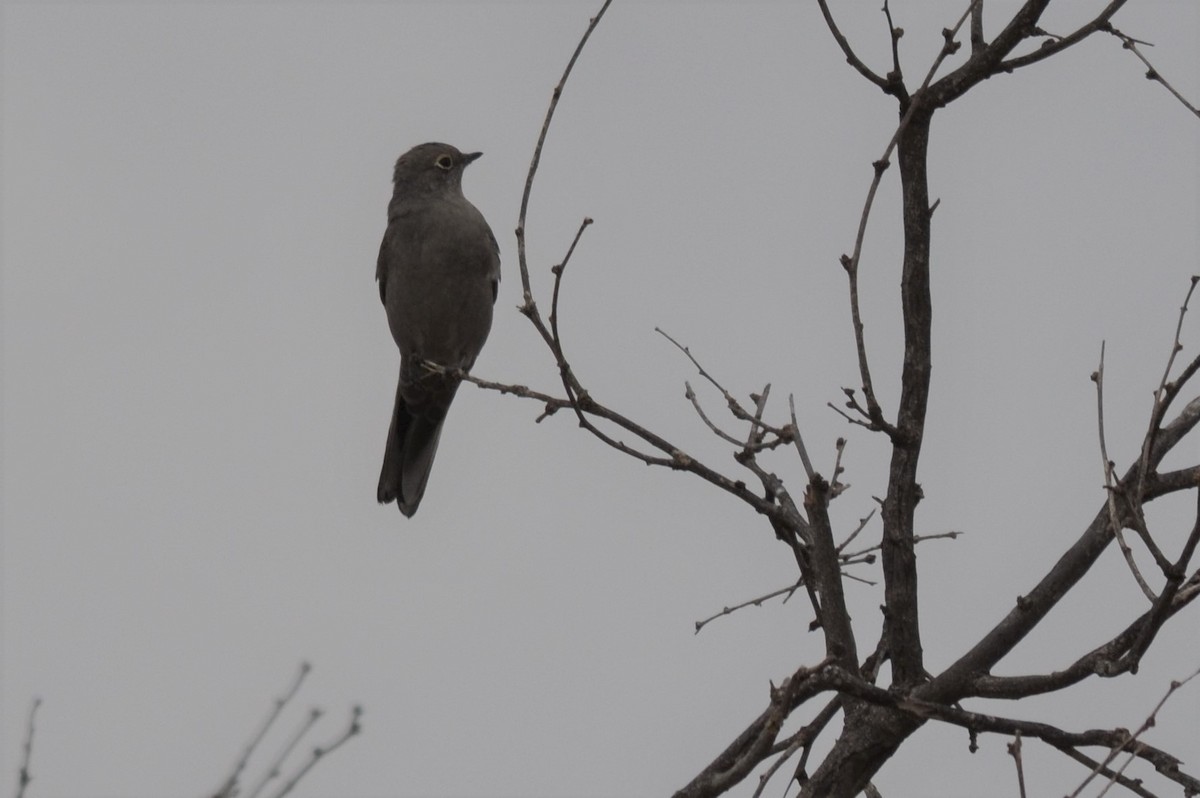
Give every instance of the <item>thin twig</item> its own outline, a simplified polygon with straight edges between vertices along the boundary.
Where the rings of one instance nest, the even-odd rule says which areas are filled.
[[[707,618],[695,622],[695,633],[698,634],[704,626],[717,619],[731,614],[741,609],[751,606],[761,606],[765,602],[771,599],[782,595],[784,597],[782,603],[786,603],[791,597],[802,585],[804,581],[802,577],[792,585],[773,591],[753,599],[748,600],[732,606],[725,607],[719,612]]]
[[[243,751],[232,771],[216,794],[216,798],[231,798],[235,793],[238,780],[252,755],[286,706],[295,696],[311,670],[311,665],[307,662],[302,662],[293,683],[283,696],[276,699],[271,709],[257,733]]]
[[[744,445],[744,452],[752,452],[761,447],[764,439],[763,424],[763,417],[771,389],[771,385],[767,383],[761,394],[751,394],[750,398],[756,403],[751,427]]]
[[[954,540],[966,533],[959,531],[951,531],[947,532],[925,535],[914,535],[913,540],[913,544],[915,545],[926,540],[941,539],[950,539]],[[851,553],[840,555],[845,559],[858,558],[867,553],[881,549],[882,543]]]
[[[795,737],[807,736],[809,742],[803,748],[801,756],[793,775],[793,780],[801,784],[808,780],[807,763],[812,752],[812,744],[830,722],[843,708],[843,697],[837,694],[819,711],[812,721],[796,733]],[[785,742],[790,744],[790,740]]]
[[[553,90],[552,97],[537,140],[526,179],[521,201],[516,232],[519,267],[522,283],[524,303],[521,310],[532,319],[545,340],[549,343],[549,332],[536,316],[536,306],[533,299],[526,253],[526,219],[534,178],[539,167],[542,150],[555,110],[569,76],[586,43],[611,3],[611,0],[605,0],[600,10],[591,20],[570,58],[558,83]]]
[[[556,278],[554,282],[549,320],[553,340],[560,344],[561,340],[558,328],[558,308],[561,279],[562,274],[570,260],[584,231],[594,220],[586,216],[582,221],[562,261],[551,269]],[[561,357],[561,350],[555,353]]]
[[[343,732],[326,746],[314,748],[310,757],[279,790],[272,798],[284,798],[314,766],[326,756],[332,753],[361,731],[361,723],[362,709],[359,705],[352,708],[349,724]]]
[[[1185,585],[1184,578],[1192,556],[1200,542],[1200,491],[1197,491],[1197,515],[1192,529],[1184,543],[1177,562],[1169,564],[1164,570],[1166,581],[1151,610],[1148,621],[1142,628],[1128,651],[1116,665],[1115,670],[1119,672],[1135,670],[1143,655],[1148,649],[1159,631],[1171,615],[1176,597]]]
[[[1138,43],[1153,46],[1146,42],[1141,42],[1125,34],[1109,24],[1102,29],[1120,39],[1123,43],[1123,48],[1131,51],[1147,68],[1146,78],[1159,83],[1165,88],[1182,104],[1196,116],[1200,118],[1200,109],[1191,103],[1167,81],[1142,53],[1138,48]]]
[[[1169,406],[1182,387],[1195,373],[1200,364],[1200,357],[1193,359],[1182,371],[1179,377],[1172,383],[1170,377],[1177,355],[1182,349],[1181,337],[1183,323],[1193,294],[1200,277],[1192,276],[1189,287],[1179,311],[1171,349],[1166,366],[1154,395],[1154,400],[1147,431],[1143,438],[1141,450],[1137,465],[1136,490],[1130,492],[1124,484],[1120,493],[1126,504],[1131,525],[1168,581],[1178,577],[1177,570],[1153,538],[1146,524],[1143,505],[1147,497],[1147,481],[1153,477],[1149,467],[1149,460],[1159,434],[1162,421]],[[1119,537],[1118,541],[1125,552],[1124,539]]]
[[[845,420],[850,423],[856,425],[861,426],[869,430],[875,431],[876,428],[869,422],[851,416],[839,408],[831,402],[827,402],[827,406],[832,409]],[[847,406],[860,411],[866,417],[866,412],[860,409],[851,395],[851,401],[847,401]],[[851,389],[843,389],[849,394],[853,393]]]
[[[804,468],[808,480],[810,481],[814,478],[815,473],[800,431],[795,408],[794,396],[790,394],[788,398],[791,423],[791,428],[793,435],[793,441]],[[836,481],[836,474],[834,478]]]
[[[876,581],[867,579],[845,571],[841,572],[843,577],[871,587],[878,585]],[[846,560],[842,561],[843,566],[865,563],[874,563],[874,557],[864,557],[866,558]]]
[[[854,52],[849,43],[836,24],[828,7],[827,0],[818,0],[818,4],[826,22],[828,28],[846,57],[847,62],[869,81],[879,87],[886,92],[893,93],[898,89],[903,91],[903,85],[899,82],[891,83],[870,70]]]
[[[1097,760],[1084,754],[1075,747],[1070,745],[1058,745],[1051,743],[1052,747],[1074,760],[1082,764],[1090,770],[1098,770],[1100,775],[1113,781],[1141,798],[1159,798],[1159,796],[1143,787],[1140,779],[1132,780],[1104,766]]]
[[[1193,294],[1200,280],[1200,276],[1194,274],[1190,279],[1189,288],[1180,307],[1171,350],[1162,377],[1154,395],[1154,404],[1147,432],[1143,439],[1143,444],[1138,470],[1138,496],[1141,496],[1149,469],[1148,463],[1153,444],[1169,404],[1173,399],[1182,383],[1190,375],[1188,368],[1173,385],[1169,378],[1177,355],[1182,349],[1181,339],[1183,322]],[[1194,360],[1189,369],[1196,364]]]
[[[903,77],[898,51],[898,43],[904,32],[902,28],[899,28],[894,24],[888,1],[884,0],[882,10],[884,14],[888,25],[893,65],[893,70],[888,76],[890,82],[897,83],[902,83]]]
[[[812,720],[788,739],[776,743],[769,754],[779,753],[777,759],[759,778],[759,784],[751,798],[760,798],[767,784],[783,764],[800,749],[802,753],[792,780],[803,782],[807,777],[805,769],[814,742],[836,714],[841,710],[842,704],[840,696],[835,696],[816,714]]]
[[[1157,714],[1172,696],[1176,692],[1193,679],[1200,675],[1200,668],[1198,668],[1181,681],[1172,681],[1165,693],[1136,731],[1121,743],[1113,745],[1108,755],[1100,765],[1107,766],[1123,751],[1128,751],[1135,755],[1140,755],[1138,738],[1157,723]],[[1089,782],[1100,772],[1100,768],[1096,768],[1077,788],[1068,798],[1077,798]],[[1123,765],[1118,774],[1125,769]]]
[[[840,555],[849,543],[854,540],[857,536],[865,527],[874,516],[878,508],[872,508],[868,515],[860,519],[858,525],[844,541],[836,547]]]
[[[35,720],[37,712],[41,704],[41,697],[35,697],[32,702],[28,716],[21,763],[18,775],[18,784],[15,798],[23,798],[27,787],[33,778],[30,768],[35,728]]]
[[[1125,539],[1123,532],[1124,526],[1116,505],[1116,495],[1118,487],[1114,473],[1114,464],[1107,452],[1104,419],[1103,387],[1104,377],[1105,342],[1102,341],[1099,366],[1090,378],[1096,385],[1098,434],[1103,464],[1107,504],[1111,528],[1115,539],[1130,571],[1138,585],[1149,600],[1153,603],[1157,597],[1143,577],[1134,559],[1133,553]]]
[[[689,382],[685,381],[685,398],[689,400],[697,413],[703,422],[716,436],[733,445],[740,447],[742,446],[742,442],[728,433],[718,427],[706,414],[701,405],[695,392]]]
[[[533,324],[554,355],[566,397],[565,404],[544,395],[538,396],[547,400],[543,417],[565,406],[573,411],[581,427],[610,447],[649,464],[690,471],[742,499],[775,522],[797,526],[803,522],[769,500],[753,495],[741,481],[734,481],[699,462],[651,431],[594,400],[575,376],[564,353],[556,321],[548,328],[532,299],[525,248],[525,223],[528,199],[551,118],[568,76],[584,45],[611,1],[607,0],[591,23],[573,54],[555,91],[530,166],[517,229],[519,259],[526,302],[519,309]],[[637,436],[643,441],[668,456],[659,457],[642,452],[603,431],[591,420],[592,416],[604,419]],[[519,395],[531,393],[522,386],[506,386],[472,379],[477,385]],[[554,268],[553,313],[556,307],[565,268]],[[576,241],[589,220],[585,220],[576,236]],[[460,370],[453,371],[465,379]]]
[[[271,765],[265,772],[253,789],[247,793],[247,798],[256,798],[270,781],[281,776],[283,764],[295,748],[313,727],[323,714],[322,710],[318,708],[312,708],[297,730],[282,748]]]
[[[839,437],[835,442],[835,449],[836,453],[834,466],[830,483],[830,491],[831,499],[839,495],[850,487],[850,485],[842,482],[840,478],[843,472],[843,468],[841,464],[845,449],[848,443],[847,439]]]
[[[688,358],[701,376],[720,392],[730,411],[737,419],[751,423],[755,428],[760,428],[777,437],[786,439],[788,435],[786,431],[762,422],[761,417],[757,417],[745,408],[730,391],[704,368],[697,358],[692,354],[689,347],[685,346],[661,328],[655,327],[655,331],[667,340]]]
[[[1013,742],[1007,745],[1008,753],[1013,757],[1015,764],[1018,781],[1019,791],[1020,798],[1027,798],[1022,758],[1021,733],[1019,729],[1014,736]]]

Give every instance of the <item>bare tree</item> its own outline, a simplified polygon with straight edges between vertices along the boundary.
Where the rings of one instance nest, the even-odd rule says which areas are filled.
[[[312,746],[304,757],[302,746],[325,712],[317,707],[311,708],[296,726],[270,762],[263,766],[249,767],[271,732],[281,723],[280,718],[295,699],[311,670],[311,664],[303,662],[286,692],[274,700],[270,710],[251,740],[242,749],[234,765],[215,792],[210,793],[213,798],[282,798],[291,793],[322,759],[336,751],[361,732],[362,707],[352,706],[349,722],[341,732],[324,745]],[[36,715],[42,701],[36,697],[31,704],[27,722],[15,798],[24,798],[33,779],[31,767]],[[248,772],[261,769],[261,775],[248,787],[245,782]],[[302,759],[298,762],[294,761],[297,755]]]
[[[793,408],[781,423],[768,420],[769,384],[745,404],[711,377],[684,346],[675,344],[721,394],[738,432],[732,432],[705,410],[689,384],[686,395],[709,430],[730,446],[749,477],[730,476],[597,398],[574,372],[559,331],[559,299],[570,258],[591,220],[584,218],[554,276],[547,314],[534,298],[526,254],[526,213],[544,142],[565,84],[589,37],[609,7],[609,0],[592,19],[556,87],[528,171],[516,233],[524,300],[521,310],[538,332],[561,374],[561,395],[457,374],[481,387],[540,402],[545,416],[566,411],[594,438],[642,463],[692,474],[747,504],[790,551],[799,574],[796,584],[745,603],[754,604],[803,589],[824,642],[824,659],[800,665],[772,691],[766,708],[676,795],[682,797],[721,795],[761,766],[759,792],[780,771],[793,776],[803,796],[851,796],[874,791],[870,780],[915,731],[931,720],[965,728],[974,737],[983,732],[1008,736],[1020,777],[1022,741],[1040,740],[1104,779],[1140,795],[1153,794],[1111,764],[1117,753],[1146,762],[1189,795],[1200,793],[1200,779],[1181,771],[1179,760],[1121,728],[1072,730],[1060,725],[966,711],[960,702],[972,698],[1020,700],[1073,687],[1088,679],[1132,673],[1166,624],[1200,595],[1200,574],[1192,560],[1200,535],[1200,515],[1174,548],[1146,520],[1145,505],[1166,495],[1192,490],[1200,500],[1200,463],[1164,472],[1162,462],[1200,421],[1200,394],[1182,398],[1200,367],[1200,355],[1179,364],[1179,326],[1155,398],[1139,456],[1122,471],[1108,461],[1103,430],[1103,354],[1094,376],[1108,496],[1085,529],[1006,615],[940,673],[928,673],[923,654],[915,547],[920,540],[914,520],[923,493],[917,478],[931,387],[931,220],[938,202],[931,202],[927,170],[930,131],[936,112],[993,76],[1032,68],[1095,34],[1110,35],[1145,62],[1137,40],[1114,28],[1111,20],[1126,0],[1114,0],[1067,35],[1052,35],[1038,26],[1050,0],[1029,0],[996,32],[989,35],[982,0],[972,1],[943,33],[942,48],[918,83],[902,73],[899,51],[903,30],[895,25],[886,1],[881,9],[891,37],[890,71],[881,75],[866,64],[840,29],[827,0],[816,0],[830,32],[853,70],[895,100],[900,122],[875,166],[853,246],[843,258],[861,385],[843,390],[845,420],[888,439],[891,465],[879,512],[883,531],[879,544],[854,551],[849,545],[867,523],[838,537],[828,509],[844,488],[840,455],[829,478],[816,471],[805,448]],[[1110,640],[1050,672],[1016,676],[993,676],[993,670],[1079,582],[1115,540],[1149,601]],[[899,397],[891,411],[875,388],[859,299],[859,261],[874,197],[894,158],[898,162],[904,235],[900,295],[904,343]],[[844,587],[846,565],[873,559],[877,551],[882,566],[884,626],[879,640],[864,641],[847,612]],[[781,478],[760,464],[760,453],[794,447],[808,477],[798,501]],[[843,729],[821,761],[809,764],[814,745],[840,714]],[[1141,573],[1131,552],[1136,545],[1150,555],[1157,573]],[[1149,78],[1165,86],[1194,113],[1198,114],[1148,63]],[[783,736],[785,721],[805,718],[799,731]],[[943,66],[955,55],[966,59],[943,74]],[[885,687],[879,683],[885,664],[891,677]]]

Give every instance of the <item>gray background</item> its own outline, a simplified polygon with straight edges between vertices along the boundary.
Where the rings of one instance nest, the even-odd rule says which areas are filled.
[[[746,610],[693,635],[694,621],[793,580],[791,557],[754,513],[688,476],[638,466],[586,436],[565,413],[535,426],[538,405],[464,387],[450,416],[424,505],[411,523],[373,501],[398,360],[372,278],[396,155],[433,139],[487,154],[466,172],[465,190],[497,230],[505,269],[495,327],[476,374],[553,389],[554,365],[522,316],[513,230],[525,173],[550,92],[597,2],[299,4],[13,3],[3,5],[3,688],[0,791],[12,787],[30,698],[43,696],[30,796],[194,796],[215,787],[302,658],[316,667],[286,726],[314,702],[330,711],[317,737],[334,737],[351,703],[365,706],[364,733],[307,778],[300,795],[652,795],[679,788],[766,705],[768,683],[821,656],[804,601]],[[895,125],[895,104],[847,67],[812,3],[617,3],[591,39],[561,103],[532,200],[528,243],[540,299],[582,216],[595,217],[567,271],[561,308],[567,352],[593,393],[731,475],[746,477],[683,400],[683,380],[702,381],[653,327],[665,327],[739,395],[773,382],[773,418],[781,422],[791,392],[818,468],[830,474],[836,437],[848,436],[846,492],[833,509],[845,534],[884,491],[887,446],[824,407],[857,381],[843,271],[872,169]],[[1040,66],[991,80],[937,116],[933,129],[935,368],[919,520],[923,533],[964,530],[966,537],[920,546],[926,660],[943,668],[1007,610],[1075,537],[1103,501],[1092,373],[1106,338],[1108,451],[1123,466],[1135,457],[1189,275],[1198,270],[1197,122],[1112,37],[1097,37]],[[1069,728],[1139,724],[1170,682],[1200,665],[1195,612],[1173,622],[1136,677],[1086,683],[1070,697],[972,707],[1057,721]],[[1053,671],[1109,637],[1146,606],[1114,550],[998,672]],[[885,795],[1016,795],[1004,738],[986,736],[973,756],[961,730],[927,726],[877,778]],[[863,304],[877,384],[885,407],[895,407],[898,357],[898,187],[893,170],[881,191],[863,257]],[[1116,19],[1188,98],[1200,98],[1200,10],[1180,1],[1131,3]],[[894,2],[908,79],[919,81],[964,3]],[[1170,702],[1148,738],[1200,766],[1196,684]],[[874,2],[840,9],[844,29],[874,69],[887,70],[887,30]],[[1024,755],[1031,789],[1045,796],[1070,790],[1084,770],[1031,740]],[[847,590],[865,647],[875,641],[881,590],[851,581]],[[1173,551],[1193,519],[1187,496],[1152,515]],[[1103,4],[1065,1],[1043,23],[1062,34]],[[801,491],[797,458],[785,452],[767,463]],[[990,31],[1016,4],[988,3]],[[1194,315],[1183,334],[1189,356],[1199,339]],[[709,411],[720,417],[720,397],[702,390]],[[1196,462],[1194,442],[1169,463]]]

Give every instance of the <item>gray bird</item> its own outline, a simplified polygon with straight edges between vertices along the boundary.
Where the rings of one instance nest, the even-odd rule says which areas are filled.
[[[377,282],[391,332],[400,352],[400,375],[377,492],[380,504],[396,500],[400,511],[409,518],[416,512],[424,492],[447,411],[459,385],[459,380],[429,371],[424,361],[466,371],[472,367],[488,336],[501,274],[497,241],[481,213],[463,195],[461,181],[464,169],[482,153],[464,153],[444,143],[427,143],[415,147],[397,159],[394,171],[394,193],[388,207],[388,223],[377,262]]]

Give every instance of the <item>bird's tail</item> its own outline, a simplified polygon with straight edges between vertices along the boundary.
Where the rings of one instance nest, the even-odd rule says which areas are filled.
[[[425,490],[444,421],[444,414],[435,420],[411,412],[398,387],[376,497],[381,504],[396,501],[401,512],[407,517],[413,516],[417,510]]]

